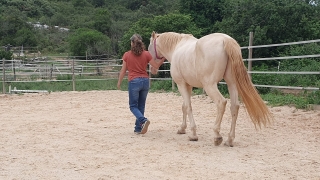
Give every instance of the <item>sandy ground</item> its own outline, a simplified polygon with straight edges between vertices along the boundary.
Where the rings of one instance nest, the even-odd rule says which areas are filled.
[[[256,131],[243,107],[241,107],[237,124],[234,147],[214,146],[213,141],[213,124],[216,114],[215,105],[207,96],[192,96],[193,110],[197,125],[199,141],[195,142],[188,141],[188,130],[186,135],[175,134],[182,121],[182,114],[181,109],[182,97],[171,93],[149,93],[147,104],[146,115],[151,121],[148,133],[144,135],[133,135],[134,118],[128,108],[128,97],[126,91],[91,91],[89,92],[62,92],[46,94],[0,95],[0,179],[6,180],[13,179],[39,180],[64,179],[70,180],[137,179],[150,179],[155,180],[174,179],[297,179],[320,180],[320,111],[311,111],[297,110],[292,107],[270,107],[276,121],[273,126]],[[227,108],[222,124],[221,133],[225,141],[230,127],[230,113]]]

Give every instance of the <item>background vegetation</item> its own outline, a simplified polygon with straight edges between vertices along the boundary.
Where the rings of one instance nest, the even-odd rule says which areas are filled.
[[[160,33],[170,31],[193,34],[196,38],[210,33],[219,32],[228,34],[237,40],[241,46],[247,46],[249,41],[249,32],[254,32],[253,45],[272,44],[319,39],[320,35],[320,9],[319,0],[190,0],[71,0],[0,0],[0,45],[5,46],[9,44],[13,46],[22,46],[26,48],[34,48],[43,54],[54,53],[65,53],[75,56],[83,56],[87,54],[92,57],[103,55],[110,58],[121,58],[122,54],[129,49],[129,37],[134,33],[141,34],[146,45],[148,45],[151,32],[156,31]],[[320,62],[319,58],[272,61],[253,61],[253,69],[267,71],[320,71]],[[267,74],[253,74],[252,79],[255,84],[263,84],[289,86],[306,86],[320,87],[320,75],[289,75]],[[320,43],[311,44],[286,46],[267,48],[254,49],[253,58],[316,54],[320,54]],[[11,56],[3,47],[0,51],[0,58],[7,58]],[[273,90],[269,88],[259,89],[262,93],[268,93]],[[169,77],[169,73],[159,73],[159,77]],[[247,53],[244,49],[242,57],[247,58]],[[161,69],[169,69],[169,65],[164,65]],[[317,93],[313,96],[320,98]]]
[[[193,33],[197,38],[213,32],[222,32],[230,35],[236,39],[241,46],[248,46],[249,32],[254,32],[254,45],[281,43],[315,39],[320,38],[320,7],[317,0],[271,0],[267,1],[261,0],[192,0],[119,0],[115,1],[109,0],[0,0],[0,45],[10,44],[14,46],[35,47],[42,51],[70,52],[76,55],[82,55],[72,48],[71,42],[78,38],[79,28],[84,33],[86,32],[106,36],[100,41],[105,41],[105,51],[95,49],[94,44],[87,44],[87,49],[90,53],[99,54],[105,53],[119,57],[128,49],[128,37],[134,32],[142,34],[147,45],[152,31],[162,32],[173,31],[178,32]],[[284,52],[288,52],[287,47],[279,48],[265,48],[254,52],[254,57],[266,57],[277,56]],[[78,42],[85,45],[87,41],[95,41],[95,37],[82,37],[85,42]]]

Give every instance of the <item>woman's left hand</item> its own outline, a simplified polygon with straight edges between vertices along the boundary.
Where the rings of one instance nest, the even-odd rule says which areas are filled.
[[[158,69],[157,69],[152,66],[151,67],[151,74],[155,74],[154,75],[158,73]]]

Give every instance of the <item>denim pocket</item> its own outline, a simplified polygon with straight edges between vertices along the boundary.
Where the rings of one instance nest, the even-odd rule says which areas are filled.
[[[138,78],[131,80],[129,83],[128,90],[131,91],[139,91],[140,90],[142,85],[140,80],[138,79],[140,78]]]

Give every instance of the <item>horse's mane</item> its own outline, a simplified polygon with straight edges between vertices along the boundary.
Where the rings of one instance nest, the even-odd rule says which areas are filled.
[[[171,32],[168,32],[160,34],[159,38],[157,39],[158,41],[161,45],[160,49],[164,51],[169,51],[173,49],[182,39],[188,38],[196,38],[191,34],[186,34]]]

